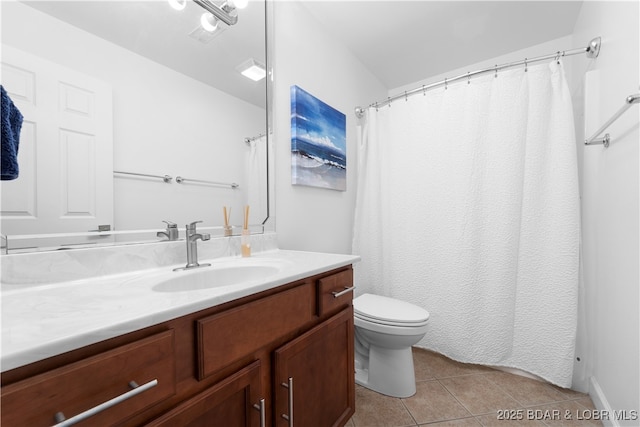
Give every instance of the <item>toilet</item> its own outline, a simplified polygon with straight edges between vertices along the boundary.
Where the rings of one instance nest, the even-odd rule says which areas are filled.
[[[355,379],[356,383],[374,391],[390,396],[403,398],[413,396],[416,391],[415,374],[411,346],[419,342],[426,335],[429,312],[411,303],[387,297],[365,293],[353,299],[355,332]]]

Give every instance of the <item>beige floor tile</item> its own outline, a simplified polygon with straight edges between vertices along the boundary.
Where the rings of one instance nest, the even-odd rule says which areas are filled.
[[[552,386],[553,388],[562,394],[568,399],[580,399],[588,396],[587,394],[579,392],[574,390],[563,388],[553,385]]]
[[[594,415],[593,411],[584,407],[576,401],[564,401],[551,404],[527,408],[531,418],[537,419],[543,421],[545,425],[552,427],[557,426],[565,427],[566,426],[603,426],[602,421],[592,419]]]
[[[583,406],[587,409],[594,410],[596,410],[596,408],[592,401],[592,399],[587,395],[583,395],[585,396],[581,398],[576,400],[576,402]]]
[[[418,392],[410,398],[398,399],[382,395],[356,385],[356,413],[348,423],[347,427],[405,427],[409,426],[468,427],[504,427],[602,426],[602,421],[592,419],[597,413],[589,395],[486,367],[460,363],[449,359],[437,353],[414,347],[413,352]],[[497,415],[506,410],[514,410],[516,415],[521,413],[520,420],[500,420]]]
[[[367,389],[361,386],[356,386],[356,409],[355,413],[351,419],[356,427],[397,427],[414,426],[417,425],[400,399],[395,398],[383,395]]]
[[[502,390],[506,392],[523,406],[530,406],[567,400],[567,397],[552,386],[547,383],[518,375],[498,371],[486,374],[486,377],[499,386]]]
[[[459,419],[427,424],[423,424],[420,426],[437,427],[481,427],[481,425],[476,419],[472,418],[466,418],[462,419]]]
[[[427,350],[414,348],[414,362],[416,365],[418,359],[422,369],[428,370],[430,375],[438,379],[486,372],[491,372],[495,369],[478,365],[460,363],[437,353]]]
[[[519,409],[521,405],[498,387],[495,383],[491,381],[484,375],[470,375],[443,379],[439,380],[464,407],[474,415],[495,414],[499,410],[504,410]]]
[[[420,381],[431,380],[435,378],[432,372],[431,364],[429,363],[433,357],[429,351],[422,349],[417,348],[413,348],[413,354],[415,375],[416,381]]]
[[[511,415],[498,412],[477,417],[475,418],[485,427],[516,427],[520,426],[535,427],[544,427],[545,425],[540,421],[533,419],[528,419],[527,416],[526,409],[516,409]]]
[[[417,390],[414,396],[402,400],[408,410],[418,424],[438,421],[442,421],[472,416],[436,379],[432,381],[426,381],[417,383]]]

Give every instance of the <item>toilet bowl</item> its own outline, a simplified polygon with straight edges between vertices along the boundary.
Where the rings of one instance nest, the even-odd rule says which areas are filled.
[[[411,346],[420,341],[426,333],[429,313],[420,307],[400,300],[371,294],[363,294],[353,300],[355,332],[355,353],[356,383],[374,391],[393,397],[409,397],[416,393],[415,374]]]

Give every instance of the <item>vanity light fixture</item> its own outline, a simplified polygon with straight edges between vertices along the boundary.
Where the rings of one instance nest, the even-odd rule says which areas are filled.
[[[209,0],[192,0],[197,4],[203,8],[214,16],[221,21],[230,26],[236,24],[238,20],[238,16],[236,7],[236,3],[240,3],[240,0],[230,1],[223,4],[223,6],[219,6],[215,4]]]
[[[218,26],[218,19],[211,14],[212,13],[206,12],[201,16],[200,22],[203,29],[210,33],[211,33],[215,32]]]
[[[236,67],[236,70],[246,77],[256,82],[266,77],[266,70],[265,65],[251,58],[248,59]]]
[[[172,8],[179,11],[183,10],[186,6],[186,4],[187,0],[168,0],[168,2]]]

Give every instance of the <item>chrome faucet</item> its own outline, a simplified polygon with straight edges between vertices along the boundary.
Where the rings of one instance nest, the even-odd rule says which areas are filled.
[[[181,270],[209,266],[212,264],[199,264],[197,260],[197,240],[201,240],[205,241],[210,240],[210,234],[204,233],[200,234],[196,232],[196,224],[203,221],[196,221],[186,225],[186,234],[187,256],[187,263],[185,267],[175,268],[174,270]]]
[[[162,221],[167,224],[166,229],[165,231],[161,231],[157,232],[157,237],[165,237],[170,241],[174,241],[178,239],[178,233],[177,224],[167,221]]]

